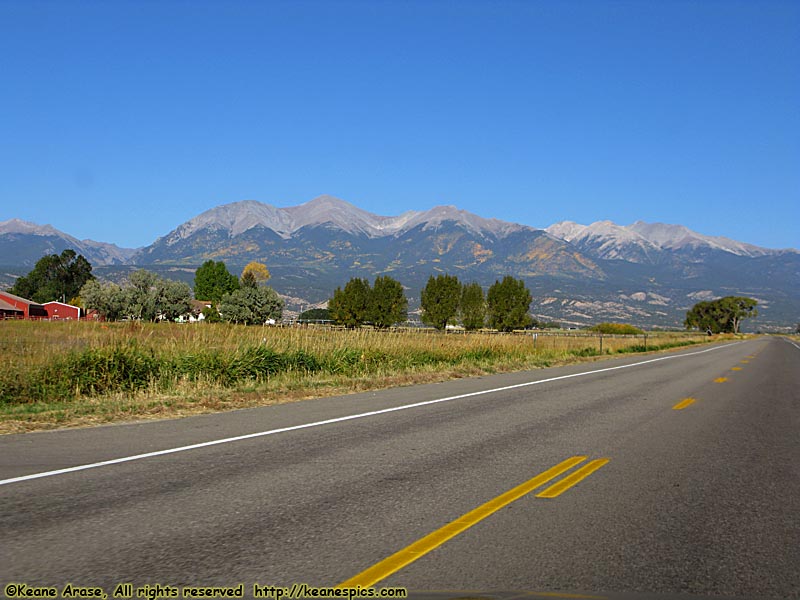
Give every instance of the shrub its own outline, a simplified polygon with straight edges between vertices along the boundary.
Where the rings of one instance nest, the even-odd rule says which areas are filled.
[[[627,335],[642,335],[645,333],[640,329],[630,324],[618,323],[600,323],[590,328],[590,331],[606,334]]]

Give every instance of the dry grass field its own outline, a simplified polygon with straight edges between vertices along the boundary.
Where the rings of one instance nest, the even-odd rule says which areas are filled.
[[[649,333],[645,336],[602,336],[595,334],[529,332],[505,335],[489,333],[436,333],[408,330],[386,331],[315,328],[248,327],[224,324],[177,324],[2,321],[0,325],[0,349],[4,358],[0,378],[0,433],[138,419],[172,417],[339,394],[498,372],[543,367],[627,352],[650,351],[710,341],[705,335],[684,333]]]

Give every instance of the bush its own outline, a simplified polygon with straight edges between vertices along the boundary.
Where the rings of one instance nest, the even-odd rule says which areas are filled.
[[[134,345],[110,348],[90,349],[69,354],[47,366],[35,377],[33,389],[39,391],[31,395],[49,398],[61,396],[72,397],[78,394],[97,395],[123,391],[128,392],[145,388],[159,375],[160,364],[153,354]]]
[[[640,329],[630,324],[618,323],[600,323],[590,328],[590,331],[604,334],[615,335],[642,335],[645,333]]]

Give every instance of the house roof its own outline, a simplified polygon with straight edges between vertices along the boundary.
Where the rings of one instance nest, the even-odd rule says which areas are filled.
[[[45,302],[44,306],[47,306],[56,304],[62,306],[69,307],[80,311],[80,307],[79,307],[58,301],[51,301],[46,303]]]
[[[29,305],[36,306],[42,306],[42,305],[31,300],[17,296],[8,292],[4,291],[0,291],[0,295],[4,296],[13,300],[25,303]]]
[[[6,302],[6,301],[1,298],[0,299],[0,311],[11,311],[15,312],[22,313],[23,311]]]
[[[212,301],[208,301],[192,299],[191,298],[190,303],[193,312],[198,313],[202,312],[205,308],[213,305]]]

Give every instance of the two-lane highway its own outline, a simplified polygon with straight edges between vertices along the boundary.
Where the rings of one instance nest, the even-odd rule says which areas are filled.
[[[100,585],[110,592],[117,583],[187,585],[290,584],[403,586],[413,590],[502,590],[677,593],[800,599],[800,348],[781,338],[761,339],[656,355],[634,356],[560,368],[412,387],[186,419],[4,437],[0,441],[0,586],[12,581],[36,585]]]

